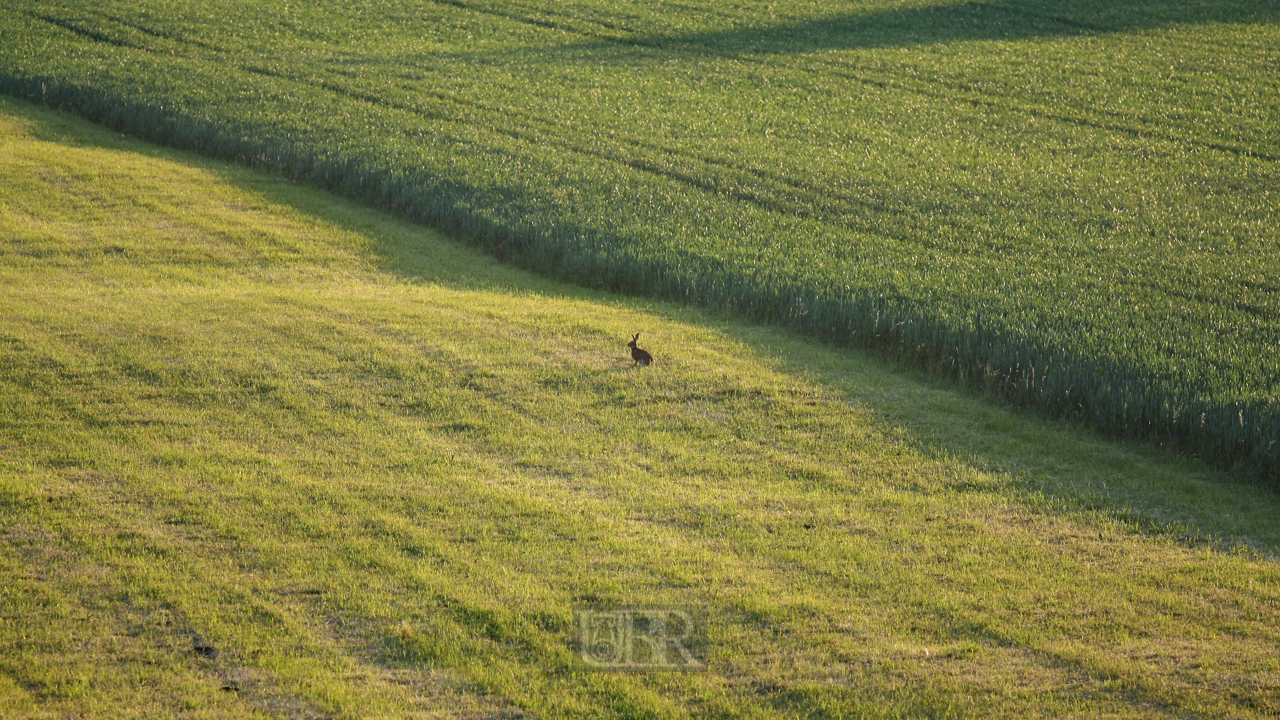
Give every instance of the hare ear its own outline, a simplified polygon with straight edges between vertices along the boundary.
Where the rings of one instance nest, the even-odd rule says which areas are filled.
[[[638,340],[639,334],[640,333],[636,333],[633,337],[633,341]]]

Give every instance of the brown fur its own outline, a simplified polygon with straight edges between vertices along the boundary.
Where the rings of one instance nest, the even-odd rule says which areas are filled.
[[[637,344],[639,333],[636,333],[631,341],[627,345],[630,349],[633,362],[633,366],[637,364],[644,366],[650,365],[653,361],[652,355],[648,352],[638,347]]]

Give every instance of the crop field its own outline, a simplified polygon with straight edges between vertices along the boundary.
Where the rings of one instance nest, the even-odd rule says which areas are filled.
[[[0,713],[5,718],[430,718],[1145,717],[1273,718],[1280,709],[1280,499],[1273,490],[1236,482],[1205,464],[1026,416],[940,380],[727,315],[563,285],[512,268],[424,229],[278,177],[144,144],[47,109],[0,98]],[[641,674],[579,671],[571,606],[583,603],[680,603],[707,608],[710,667],[706,672]],[[658,362],[633,370],[622,343],[637,328]]]
[[[0,8],[0,89],[66,109],[147,139],[259,165],[462,235],[544,274],[626,293],[688,300],[788,326],[832,342],[874,348],[909,363],[1113,433],[1146,438],[1276,482],[1280,472],[1280,238],[1280,4],[1228,0],[1002,0],[990,2],[531,2],[257,2],[227,10],[224,2],[148,0],[10,1]]]

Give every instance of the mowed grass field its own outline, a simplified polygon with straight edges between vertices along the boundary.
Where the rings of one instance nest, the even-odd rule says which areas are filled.
[[[1273,717],[1280,709],[1280,497],[1192,462],[1033,419],[882,362],[721,315],[565,286],[529,275],[433,233],[270,175],[149,146],[45,109],[0,99],[0,715],[11,718],[737,717]],[[710,671],[643,675],[579,671],[571,609],[578,603],[700,604],[709,614]],[[657,363],[633,370],[622,343],[637,329]]]
[[[1280,476],[1280,236],[1280,5],[1232,0],[779,1],[770,3],[579,1],[261,2],[227,11],[224,2],[155,0],[13,1],[0,9],[0,89],[66,108],[142,137],[265,166],[495,246],[526,267],[576,282],[643,295],[687,299],[783,324],[838,343],[870,347],[1112,433],[1142,437],[1276,481]]]

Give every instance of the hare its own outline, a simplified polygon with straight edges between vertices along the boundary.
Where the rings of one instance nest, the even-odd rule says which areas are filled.
[[[639,333],[636,333],[631,341],[627,345],[631,350],[631,356],[633,360],[633,366],[637,364],[644,366],[650,365],[653,361],[652,355],[648,352],[642,349],[638,348],[637,344]]]

